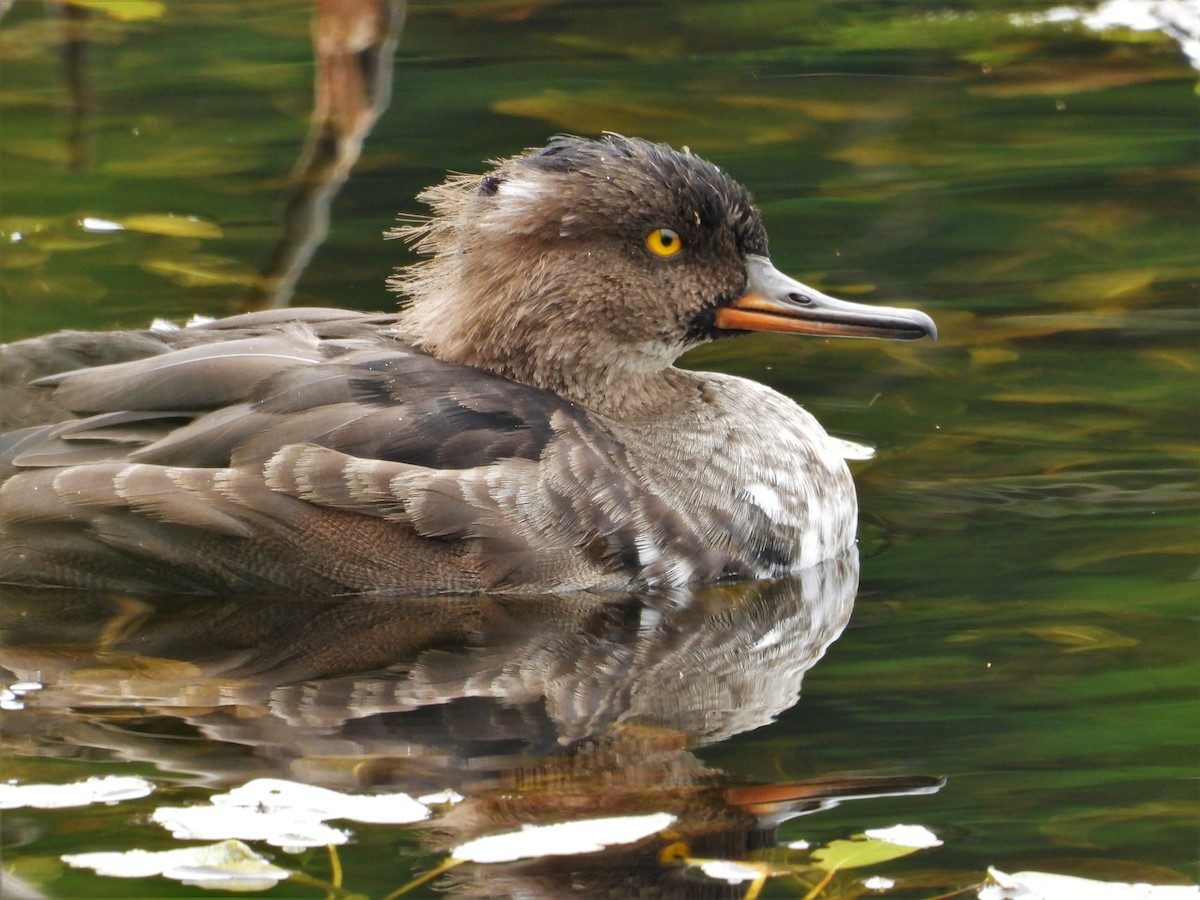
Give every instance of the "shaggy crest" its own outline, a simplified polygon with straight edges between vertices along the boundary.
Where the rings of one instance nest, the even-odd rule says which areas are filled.
[[[767,239],[761,218],[748,191],[711,162],[668,146],[610,133],[598,141],[566,135],[554,138],[547,146],[493,162],[494,168],[485,175],[457,174],[419,194],[417,199],[431,207],[432,216],[415,218],[386,232],[385,237],[404,239],[414,251],[429,258],[398,270],[387,285],[410,300],[403,317],[406,337],[417,339],[429,331],[423,325],[445,315],[459,284],[460,255],[472,249],[479,231],[500,229],[503,234],[567,238],[580,235],[580,229],[595,227],[596,210],[611,209],[613,228],[651,228],[665,220],[679,218],[706,230],[729,229],[741,254],[767,255]],[[622,166],[622,185],[613,185],[612,166]],[[435,309],[420,311],[425,300],[434,300]],[[560,188],[559,179],[572,181],[570,192]],[[446,299],[445,303],[435,302],[437,294]]]

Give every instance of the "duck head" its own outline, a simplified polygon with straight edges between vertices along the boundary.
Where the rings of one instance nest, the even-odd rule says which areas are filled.
[[[716,166],[686,151],[610,134],[599,140],[558,136],[546,147],[502,161],[484,176],[455,176],[419,196],[435,213],[429,221],[393,230],[431,258],[400,272],[389,283],[412,299],[400,317],[400,336],[444,360],[476,366],[563,395],[595,411],[619,417],[645,405],[644,398],[669,394],[661,388],[678,355],[724,335],[758,331],[905,339],[936,335],[932,319],[917,311],[864,305],[837,300],[792,279],[771,265],[762,218],[748,191]]]

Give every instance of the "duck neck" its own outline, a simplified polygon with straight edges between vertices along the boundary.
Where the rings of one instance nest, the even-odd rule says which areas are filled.
[[[547,390],[575,403],[591,412],[612,420],[633,423],[677,418],[688,405],[692,394],[686,373],[669,364],[654,365],[650,359],[638,360],[627,348],[615,347],[612,354],[604,354],[583,342],[555,340],[548,338],[525,352],[515,352],[511,342],[507,347],[493,348],[491,353],[467,352],[433,353],[441,358],[481,368],[518,382]]]
[[[523,317],[518,312],[527,306],[519,303],[488,303],[486,307],[462,311],[462,304],[440,303],[430,296],[401,313],[398,336],[443,360],[482,369],[524,384],[548,390],[602,416],[619,421],[635,422],[656,419],[675,419],[695,393],[687,373],[674,367],[672,362],[685,348],[669,348],[659,344],[633,345],[593,323],[577,323],[539,316]],[[437,314],[438,308],[454,317]]]

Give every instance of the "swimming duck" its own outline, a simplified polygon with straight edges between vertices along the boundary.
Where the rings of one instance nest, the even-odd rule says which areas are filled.
[[[598,140],[566,137],[499,163],[484,176],[454,176],[420,196],[434,211],[427,221],[395,230],[429,258],[391,279],[411,300],[396,316],[320,309],[271,310],[180,327],[160,323],[140,332],[61,333],[4,347],[6,433],[0,440],[0,582],[134,591],[299,593],[639,590],[785,575],[851,549],[858,515],[854,487],[842,454],[815,419],[787,397],[745,378],[675,368],[682,352],[720,337],[751,331],[905,339],[936,335],[933,321],[921,312],[843,302],[798,283],[770,264],[763,221],[748,192],[712,163],[657,143],[611,135]]]

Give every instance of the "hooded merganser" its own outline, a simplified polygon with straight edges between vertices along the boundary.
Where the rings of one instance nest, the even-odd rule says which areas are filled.
[[[842,454],[815,419],[787,397],[745,378],[675,368],[679,354],[723,335],[757,331],[910,339],[936,334],[932,320],[921,312],[840,302],[793,280],[771,266],[761,217],[746,190],[709,161],[661,145],[610,134],[599,141],[564,136],[478,176],[455,176],[420,196],[435,212],[427,222],[395,230],[431,257],[391,279],[412,301],[396,316],[323,309],[273,310],[180,327],[159,324],[143,332],[62,333],[6,346],[6,434],[0,438],[0,582],[140,591],[299,593],[636,590],[790,573],[833,557],[854,543],[857,511],[854,487]]]

